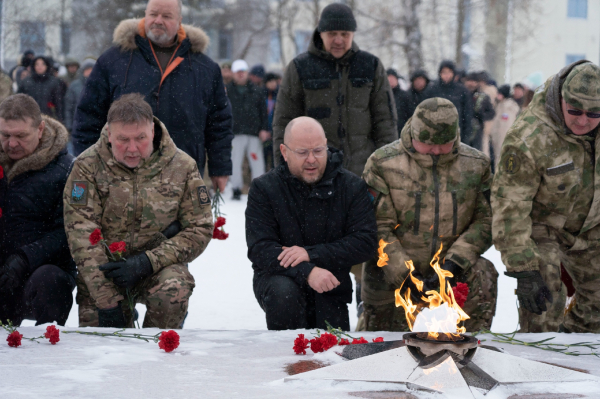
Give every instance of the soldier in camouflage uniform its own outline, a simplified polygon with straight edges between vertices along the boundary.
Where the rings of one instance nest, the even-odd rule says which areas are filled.
[[[493,224],[493,240],[511,277],[517,278],[521,332],[559,331],[588,332],[600,333],[600,172],[597,158],[600,153],[600,142],[596,138],[600,121],[600,67],[587,61],[580,61],[566,67],[537,90],[527,111],[521,114],[506,136],[492,190]],[[561,268],[564,281],[573,280],[575,306],[565,315],[567,288],[561,281]]]
[[[457,110],[450,101],[438,97],[422,101],[402,131],[400,139],[376,151],[368,160],[363,176],[375,198],[378,238],[390,243],[384,250],[389,256],[388,265],[377,267],[377,259],[367,262],[363,274],[362,296],[365,303],[364,322],[366,330],[408,331],[404,309],[396,308],[394,292],[409,274],[405,261],[412,260],[416,269],[415,275],[420,275],[428,288],[435,289],[434,282],[439,281],[429,264],[437,249],[443,244],[440,260],[445,258],[442,268],[453,272],[455,281],[466,282],[470,290],[464,309],[471,318],[465,325],[470,332],[490,327],[495,312],[498,274],[492,263],[480,256],[491,246],[491,211],[489,196],[492,178],[489,158],[482,153],[460,142]]]
[[[208,193],[194,160],[176,147],[163,124],[153,116],[150,107],[138,93],[122,96],[111,106],[107,123],[98,142],[79,156],[74,165],[63,194],[65,225],[71,252],[79,271],[77,302],[79,306],[80,326],[120,327],[132,326],[132,316],[127,303],[127,289],[135,300],[148,306],[143,327],[181,328],[187,311],[189,298],[196,283],[186,265],[202,253],[212,237],[213,221]],[[91,245],[90,236],[95,229],[99,229],[108,244],[122,241],[126,243],[125,261],[111,262],[101,244]],[[181,224],[181,231],[169,232],[176,220]]]

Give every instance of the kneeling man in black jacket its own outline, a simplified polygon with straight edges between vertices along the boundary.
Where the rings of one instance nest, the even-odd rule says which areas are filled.
[[[55,322],[64,326],[73,303],[72,292],[76,284],[76,267],[71,257],[64,228],[62,193],[74,158],[68,154],[66,148],[69,136],[65,127],[54,119],[41,115],[40,108],[34,99],[23,93],[6,98],[0,105],[0,164],[2,168],[0,175],[0,319],[4,324],[9,320],[17,326],[25,319],[34,319],[39,324]]]
[[[335,327],[350,330],[347,304],[352,301],[352,284],[349,274],[351,266],[371,259],[377,252],[377,228],[372,204],[365,182],[342,167],[344,157],[340,151],[328,147],[323,128],[315,119],[300,116],[289,123],[285,130],[284,143],[279,146],[284,160],[276,169],[252,181],[246,212],[246,234],[249,258],[253,263],[255,296],[266,315],[267,325],[270,330],[313,328],[326,328],[325,320]]]

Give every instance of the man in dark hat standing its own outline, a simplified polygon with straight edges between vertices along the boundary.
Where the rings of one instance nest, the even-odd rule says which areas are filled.
[[[405,124],[412,115],[412,113],[409,113],[410,109],[410,105],[409,104],[410,100],[407,92],[403,90],[400,86],[399,81],[401,77],[395,69],[390,68],[386,71],[388,80],[392,89],[394,100],[395,102],[398,119],[397,127],[398,131],[398,137],[400,137],[400,134]]]
[[[398,138],[397,119],[393,96],[386,74],[386,70],[380,60],[370,53],[360,50],[353,39],[357,24],[351,9],[345,5],[334,2],[323,9],[318,25],[309,44],[308,51],[298,56],[286,67],[277,100],[273,124],[275,163],[280,164],[280,146],[283,142],[284,130],[290,121],[301,116],[308,116],[318,120],[325,130],[327,140],[329,145],[343,151],[344,155],[344,167],[360,177],[368,157],[378,148],[393,141]]]

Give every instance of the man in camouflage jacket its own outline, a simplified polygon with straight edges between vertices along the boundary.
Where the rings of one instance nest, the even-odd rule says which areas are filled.
[[[528,109],[522,113],[508,132],[502,148],[498,169],[492,188],[493,226],[493,240],[511,277],[517,278],[521,332],[559,331],[600,332],[600,232],[600,172],[597,158],[600,153],[599,142],[596,138],[600,121],[600,68],[588,61],[579,61],[564,68],[537,90]],[[575,303],[565,316],[566,295],[574,297]]]
[[[440,257],[443,269],[450,271],[454,276],[451,285],[457,281],[466,282],[471,290],[463,308],[471,318],[464,324],[470,332],[490,327],[495,312],[498,274],[492,263],[480,256],[491,246],[491,211],[489,196],[492,178],[489,158],[482,153],[460,142],[457,110],[450,101],[440,98],[431,98],[421,103],[402,131],[400,140],[379,149],[369,158],[363,176],[375,198],[378,238],[390,244],[383,249],[389,257],[388,265],[377,267],[377,259],[367,262],[363,274],[362,297],[365,303],[364,328],[371,331],[387,330],[408,331],[404,310],[395,306],[394,291],[401,286],[409,271],[404,262],[412,260],[416,269],[415,275],[422,279],[430,289],[435,289],[434,284],[439,281],[429,263],[442,244]]]
[[[71,252],[79,270],[78,290],[79,318],[81,326],[119,327],[132,326],[132,316],[127,303],[127,289],[136,301],[146,304],[147,311],[143,327],[181,328],[187,311],[189,298],[195,285],[187,265],[204,251],[212,236],[213,224],[209,195],[194,160],[176,147],[163,124],[152,116],[152,110],[139,94],[130,94],[122,97],[111,106],[107,123],[98,142],[79,156],[75,163],[63,193],[65,225]],[[124,241],[126,245],[125,261],[111,262],[102,244],[91,245],[90,235],[98,228],[108,244]],[[137,154],[133,142],[138,143],[148,141],[147,149],[141,146]],[[176,221],[181,225],[172,231]]]

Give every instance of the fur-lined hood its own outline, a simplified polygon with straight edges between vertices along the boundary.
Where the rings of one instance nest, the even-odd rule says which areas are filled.
[[[8,182],[12,181],[15,177],[27,172],[41,170],[54,160],[66,146],[69,138],[68,130],[59,122],[43,114],[42,118],[46,124],[38,148],[30,155],[17,161],[11,160],[7,154],[0,147],[0,164],[3,168]]]
[[[140,34],[140,26],[142,19],[130,19],[120,22],[120,23],[115,30],[113,36],[113,42],[116,46],[120,47],[122,51],[131,51],[137,49],[137,46],[135,40],[136,35]],[[191,52],[203,53],[209,45],[210,41],[209,37],[202,29],[189,25],[183,24],[182,27],[185,34],[191,43]]]

